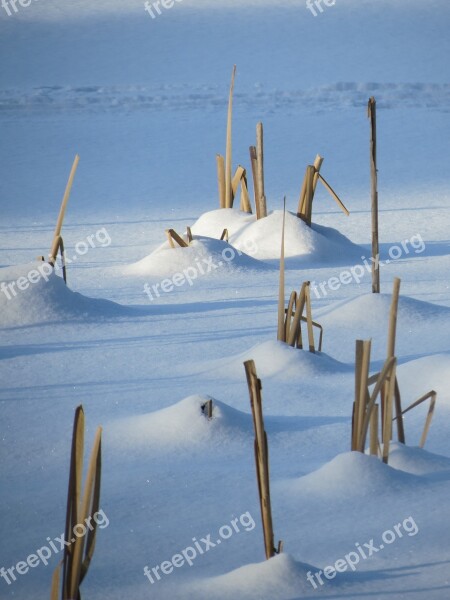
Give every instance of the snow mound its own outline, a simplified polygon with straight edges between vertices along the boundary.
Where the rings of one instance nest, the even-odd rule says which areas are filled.
[[[41,323],[71,320],[100,319],[127,315],[134,312],[132,308],[128,308],[107,300],[90,298],[71,290],[54,271],[44,270],[43,265],[50,268],[46,263],[36,261],[25,264],[0,269],[0,284],[2,288],[0,295],[0,325],[5,327],[24,326]]]
[[[265,219],[256,220],[256,215],[249,215],[233,209],[222,209],[209,212],[202,215],[192,228],[194,232],[201,235],[215,235],[226,227],[229,231],[231,244],[243,252],[250,252],[256,259],[264,261],[279,261],[280,255],[283,211],[277,210],[270,213]],[[300,219],[292,213],[286,211],[285,238],[285,254],[288,266],[300,263],[352,264],[361,260],[361,248],[353,243],[335,229],[314,224],[310,228]]]
[[[399,443],[396,443],[391,446],[389,460],[390,467],[415,475],[427,475],[432,473],[436,473],[444,471],[450,471],[450,458],[432,453],[420,448],[407,446]]]
[[[286,211],[285,236],[285,255],[288,266],[294,263],[352,264],[361,258],[361,249],[333,228],[325,227],[314,224],[310,228],[294,214]],[[256,248],[255,257],[261,260],[279,260],[280,256],[283,211],[277,210],[271,213],[265,218],[253,222],[234,235],[230,237],[230,241],[238,248],[252,245]]]
[[[392,298],[391,294],[376,294],[368,293],[336,305],[331,309],[323,309],[317,313],[324,322],[328,321],[334,325],[344,324],[346,326],[353,323],[358,329],[376,326],[381,327],[388,324],[390,307]],[[412,327],[419,321],[435,321],[441,319],[450,320],[450,308],[400,295],[399,299],[398,320],[399,326],[404,325]]]
[[[209,396],[193,395],[167,408],[146,414],[123,419],[112,424],[108,429],[113,445],[119,448],[150,449],[158,449],[165,452],[202,448],[207,442],[209,447],[215,445],[219,446],[234,443],[240,444],[244,441],[248,444],[253,428],[251,415],[239,411],[213,398],[213,417],[209,421],[202,411],[202,407],[210,398]]]
[[[263,562],[246,565],[223,575],[188,584],[188,591],[198,599],[237,600],[259,600],[263,598],[273,598],[277,600],[291,600],[311,594],[311,585],[306,578],[308,571],[314,572],[318,570],[307,564],[296,562],[290,555],[283,553]]]
[[[385,357],[390,307],[392,294],[374,294],[368,293],[343,302],[334,303],[324,308],[316,310],[315,317],[322,325],[326,333],[326,346],[330,354],[337,355],[343,360],[354,360],[354,344],[356,339],[374,339],[372,347],[372,360],[378,360]],[[397,356],[410,355],[416,356],[426,352],[438,352],[447,350],[447,341],[450,337],[450,308],[400,295],[399,301],[396,344]]]
[[[363,454],[359,452],[347,452],[337,456],[317,470],[294,481],[281,483],[280,487],[290,489],[291,494],[301,494],[309,497],[322,498],[345,499],[351,497],[365,498],[372,499],[376,495],[394,494],[398,492],[414,489],[423,484],[422,480],[417,476],[397,470],[385,464],[376,457]]]
[[[126,267],[123,271],[125,275],[164,277],[177,275],[184,277],[184,283],[188,278],[195,279],[233,272],[246,271],[250,269],[268,269],[272,267],[254,259],[243,251],[235,248],[225,241],[208,237],[196,237],[189,246],[184,248],[180,247],[171,248],[167,241],[149,255],[141,260]],[[183,283],[176,283],[177,286]]]
[[[421,395],[433,389],[437,392],[437,412],[443,406],[450,407],[450,353],[440,353],[434,355],[422,357],[400,365],[398,370],[398,374],[402,395],[412,399],[417,399]],[[436,425],[435,419],[432,425]]]
[[[261,379],[269,377],[277,377],[289,379],[296,378],[317,378],[328,374],[332,375],[351,371],[352,367],[339,362],[322,352],[313,353],[295,348],[276,340],[268,340],[254,346],[248,350],[233,357],[210,362],[207,371],[214,371],[214,376],[219,370],[221,375],[241,379],[244,372],[243,362],[254,359],[257,369],[258,375]]]

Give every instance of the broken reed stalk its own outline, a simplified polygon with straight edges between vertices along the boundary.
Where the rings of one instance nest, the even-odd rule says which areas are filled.
[[[284,325],[285,339],[279,341],[285,341],[288,345],[302,349],[303,347],[301,324],[303,321],[307,324],[309,351],[315,353],[315,345],[313,329],[315,327],[320,330],[319,338],[318,351],[320,352],[322,348],[323,333],[323,329],[321,325],[312,320],[312,313],[310,295],[310,282],[307,281],[302,284],[299,294],[294,291],[291,293],[288,308],[284,311],[285,317]],[[306,308],[306,316],[303,316],[303,312]]]
[[[430,404],[425,423],[419,446],[423,448],[426,442],[427,437],[433,416],[436,402],[437,394],[434,390],[430,391],[422,396],[403,411],[402,416],[408,412],[427,400],[430,399]]]
[[[348,215],[349,217],[350,213],[342,201],[334,190],[330,185],[323,177],[319,172],[318,177],[318,178],[322,183],[331,196],[335,201],[347,217]]]
[[[313,185],[313,193],[315,192],[319,179],[319,175],[322,164],[323,164],[324,158],[317,154],[315,159],[313,165],[315,169],[315,173]]]
[[[213,413],[213,400],[209,398],[201,407],[202,412],[209,420],[212,419]]]
[[[250,155],[250,161],[252,170],[252,174],[254,194],[254,199],[255,209],[257,220],[261,218],[260,207],[259,200],[260,194],[258,186],[258,175],[257,156],[256,147],[251,145],[249,149]]]
[[[314,187],[315,167],[312,165],[308,165],[307,168],[305,177],[306,179],[305,202],[304,209],[304,219],[308,226],[311,226],[312,218],[312,205],[314,197]]]
[[[184,239],[173,229],[166,229],[165,232],[169,242],[171,248],[175,248],[174,240],[180,247],[188,247],[188,243],[186,243]]]
[[[226,208],[225,193],[226,195],[225,188],[225,164],[224,157],[219,154],[216,155],[217,173],[218,184],[219,202],[219,208]]]
[[[401,280],[395,277],[393,285],[393,290],[390,310],[387,347],[387,359],[395,355],[396,331],[397,327],[398,307]],[[397,380],[395,380],[394,395],[396,419],[397,419],[397,433],[399,442],[405,444],[405,436],[403,419],[402,414],[401,399],[400,392]],[[384,404],[383,402],[382,415],[384,414]]]
[[[239,165],[236,170],[234,175],[232,179],[232,194],[231,207],[233,207],[234,199],[238,188],[242,178],[245,174],[246,172],[244,168],[240,165]]]
[[[370,144],[370,160],[371,182],[371,203],[372,225],[372,293],[380,293],[380,284],[379,263],[378,259],[379,253],[378,211],[378,185],[377,176],[378,172],[377,167],[377,136],[376,113],[376,101],[374,97],[371,97],[368,102],[368,117],[370,120],[371,129]]]
[[[102,427],[97,428],[86,477],[84,491],[82,495],[82,484],[84,441],[84,413],[82,405],[76,408],[73,430],[66,517],[65,540],[72,542],[65,546],[63,559],[54,571],[51,592],[51,600],[58,600],[60,583],[61,562],[63,567],[62,580],[62,600],[80,598],[80,592],[79,588],[87,573],[95,548],[97,525],[94,515],[99,512],[100,498],[101,468],[101,445]],[[75,529],[77,525],[83,525],[85,533],[74,538]],[[83,524],[89,524],[88,529]]]
[[[286,340],[285,315],[285,225],[286,203],[286,197],[284,197],[283,208],[282,234],[281,239],[280,266],[278,305],[278,317],[277,340],[285,342]]]
[[[312,220],[312,207],[317,185],[319,181],[323,184],[325,188],[347,217],[350,213],[342,201],[334,190],[319,172],[325,159],[318,154],[315,159],[314,164],[307,166],[301,189],[297,212],[297,217],[303,220],[309,226],[311,226]]]
[[[353,409],[352,438],[352,450],[357,450],[361,445],[361,438],[364,419],[366,413],[369,400],[368,385],[370,362],[371,346],[371,341],[357,340],[355,354],[355,399]]]
[[[375,404],[372,411],[370,418],[370,454],[374,456],[378,456],[379,442],[378,436],[379,422],[379,405]]]
[[[236,70],[236,65],[233,66],[229,95],[227,122],[226,147],[225,166],[225,208],[232,208],[232,117],[233,95]]]
[[[395,376],[396,357],[393,357],[386,360],[380,373],[368,379],[368,385],[375,382],[375,386],[370,396],[370,398],[367,404],[361,430],[357,435],[358,443],[357,451],[364,453],[365,449],[368,429],[373,410],[378,396],[386,380],[393,371]]]
[[[300,292],[297,299],[295,311],[293,321],[290,325],[289,336],[288,334],[287,341],[288,345],[294,347],[296,343],[300,348],[302,347],[301,328],[301,324],[300,324],[306,300],[305,289],[309,282],[303,282]]]
[[[244,169],[244,173],[241,179],[241,189],[240,206],[240,210],[247,213],[252,214],[252,210],[248,190],[248,184],[246,175],[246,171]]]
[[[295,313],[297,304],[297,292],[292,290],[288,305],[286,313],[285,324],[285,341],[287,342],[290,336],[291,324],[292,318]]]
[[[269,461],[267,435],[264,426],[261,391],[262,387],[261,382],[257,376],[255,364],[253,360],[244,362],[250,398],[255,435],[254,449],[255,453],[255,459],[263,529],[266,559],[269,559],[276,554],[281,552],[283,542],[279,542],[277,550],[274,546],[274,537],[270,493]]]
[[[78,154],[76,154],[73,163],[66,186],[59,213],[49,254],[49,263],[53,266],[55,264],[58,252],[61,246],[61,232],[65,214],[73,183],[79,160]]]
[[[305,287],[305,296],[306,318],[308,335],[309,351],[315,354],[315,347],[313,330],[312,319],[312,315],[310,293],[310,282],[307,282],[307,284]]]
[[[386,465],[388,461],[390,444],[392,439],[393,406],[393,402],[395,389],[396,369],[396,360],[395,360],[385,382],[385,389],[383,397],[384,412],[383,417],[383,429],[382,433],[383,445],[382,453],[383,461]]]
[[[361,431],[358,427],[359,419],[359,398],[361,379],[362,364],[363,340],[356,340],[355,349],[355,386],[352,419],[352,431],[351,450],[353,451],[357,450],[360,444],[359,436]]]
[[[264,148],[263,125],[260,121],[256,127],[256,142],[257,174],[257,182],[259,210],[259,218],[263,218],[267,216],[267,211],[264,181]]]

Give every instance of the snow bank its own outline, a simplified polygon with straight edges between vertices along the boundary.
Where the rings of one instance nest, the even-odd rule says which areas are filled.
[[[12,326],[22,326],[40,323],[73,320],[108,318],[126,315],[133,312],[133,308],[128,308],[107,300],[89,298],[71,290],[64,282],[62,278],[49,270],[49,264],[36,261],[21,265],[0,269],[0,325],[5,327]],[[43,264],[48,268],[44,272]]]

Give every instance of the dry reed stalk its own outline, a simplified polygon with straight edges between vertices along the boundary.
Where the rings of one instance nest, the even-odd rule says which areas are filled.
[[[219,154],[216,155],[217,171],[218,188],[219,198],[219,208],[226,208],[226,203],[225,196],[226,198],[225,183],[225,164],[224,157]]]
[[[430,391],[422,396],[403,411],[401,415],[405,414],[430,398],[430,404],[425,423],[419,446],[423,448],[426,442],[427,437],[431,424],[434,412],[437,397],[437,393],[433,390]],[[398,418],[396,417],[394,420]]]
[[[261,217],[259,200],[260,194],[258,187],[258,164],[256,147],[251,145],[249,149],[250,155],[250,161],[252,170],[252,174],[254,194],[254,199],[255,209],[257,220]]]
[[[378,188],[377,149],[377,137],[376,114],[376,101],[374,97],[371,97],[368,102],[368,116],[371,124],[370,147],[370,160],[371,182],[371,203],[372,225],[372,293],[380,293],[380,284],[379,263],[378,259],[379,251],[378,213]]]
[[[264,148],[263,125],[260,121],[256,128],[256,145],[257,167],[257,187],[259,196],[258,201],[260,209],[258,218],[263,218],[267,216],[267,211],[264,181]]]
[[[262,387],[261,382],[257,377],[255,364],[253,360],[249,360],[244,363],[249,391],[255,435],[254,449],[255,453],[255,459],[263,529],[266,559],[273,557],[277,552],[274,546],[274,538],[270,493],[269,462],[267,435],[264,426],[261,391]],[[278,543],[278,551],[281,551],[282,543]]]
[[[372,413],[370,417],[370,454],[373,455],[378,456],[379,441],[378,437],[379,421],[379,407],[376,403],[373,408]]]
[[[178,235],[174,229],[166,229],[165,232],[167,236],[171,248],[175,248],[174,240],[180,247],[188,247],[188,245],[181,236]]]
[[[323,177],[319,172],[318,177],[324,186],[331,196],[336,202],[347,217],[350,213],[342,201],[334,190],[330,185]]]
[[[229,95],[227,122],[226,149],[225,164],[225,208],[232,208],[232,118],[233,96],[236,69],[236,65],[233,66]]]
[[[80,598],[79,588],[87,573],[94,553],[97,529],[97,521],[91,518],[99,512],[100,498],[101,466],[101,439],[102,431],[101,426],[97,429],[85,481],[84,493],[82,495],[82,484],[84,441],[84,412],[82,406],[76,408],[73,430],[70,469],[67,503],[65,535],[65,541],[73,540],[70,545],[65,545],[63,559],[55,570],[52,580],[51,600],[57,600],[59,593],[61,564],[63,569],[62,584],[62,600]],[[73,538],[74,528],[85,523],[89,523],[89,530],[85,526],[86,531],[84,535]]]
[[[286,197],[284,197],[282,231],[281,243],[280,262],[279,292],[278,303],[278,317],[277,340],[285,342],[286,340],[285,315],[285,225],[286,203]]]
[[[53,266],[55,264],[60,242],[61,232],[65,214],[73,183],[79,161],[79,157],[77,154],[74,159],[62,201],[54,233],[53,240],[49,255],[49,263]]]
[[[246,174],[244,170],[244,174],[241,180],[241,189],[240,206],[240,210],[247,213],[252,214],[252,211],[250,199],[248,191],[248,186]]]

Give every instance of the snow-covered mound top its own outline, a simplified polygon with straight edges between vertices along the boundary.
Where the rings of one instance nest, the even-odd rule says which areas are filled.
[[[309,497],[343,499],[353,496],[373,498],[377,494],[393,493],[403,490],[413,489],[422,483],[420,477],[394,469],[390,466],[385,464],[376,457],[363,454],[359,452],[347,452],[337,456],[317,470],[296,480],[279,484],[283,488],[289,489],[292,494],[301,494]]]
[[[317,569],[305,563],[297,562],[288,554],[283,553],[267,561],[259,563],[246,565],[223,575],[188,584],[188,590],[197,599],[238,600],[259,600],[263,598],[273,598],[277,600],[291,600],[295,598],[310,596],[312,588],[306,577],[308,571],[316,572]]]
[[[254,346],[248,350],[233,357],[210,362],[207,367],[207,372],[213,372],[213,376],[223,375],[240,379],[244,376],[243,362],[251,359],[255,361],[258,375],[261,379],[269,377],[277,377],[289,379],[294,378],[316,378],[328,374],[332,375],[351,371],[352,367],[339,362],[322,352],[313,353],[294,348],[282,342],[275,340],[268,340]]]
[[[330,321],[335,325],[343,324],[347,326],[352,323],[359,328],[370,327],[374,325],[381,327],[388,324],[392,295],[387,293],[377,294],[368,293],[341,303],[331,309],[323,309],[317,313],[323,322]],[[450,308],[414,299],[407,296],[400,295],[399,299],[398,318],[399,325],[403,323],[411,326],[418,321],[435,321],[439,319],[450,319]]]
[[[372,350],[372,359],[377,360],[385,357],[387,336],[391,298],[390,294],[374,294],[368,293],[343,302],[336,303],[316,311],[314,316],[324,328],[326,340],[324,346],[328,352],[346,361],[354,360],[355,339],[374,339]],[[450,308],[418,300],[400,295],[399,301],[396,344],[397,356],[406,355],[419,355],[425,352],[438,352],[446,350],[446,342],[450,337]],[[435,335],[438,327],[440,335]]]
[[[0,326],[20,326],[40,323],[70,320],[81,320],[93,318],[107,318],[128,315],[132,309],[107,300],[89,298],[71,290],[64,282],[62,278],[56,275],[48,264],[36,261],[25,264],[0,269]]]
[[[191,229],[195,234],[217,236],[227,227],[230,235],[229,241],[232,245],[244,252],[250,253],[253,257],[259,260],[279,260],[280,256],[283,211],[279,210],[273,211],[265,218],[256,221],[256,215],[249,215],[233,209],[220,209],[203,214]],[[353,243],[335,229],[314,224],[310,228],[293,213],[286,212],[285,237],[285,255],[288,260],[288,265],[294,262],[301,263],[351,264],[361,260],[362,249]]]
[[[193,395],[167,408],[146,414],[130,417],[113,423],[108,429],[108,434],[111,438],[113,445],[119,448],[130,447],[134,449],[160,449],[165,452],[182,450],[186,451],[204,447],[205,443],[212,446],[234,443],[241,444],[243,440],[251,444],[251,437],[253,428],[251,415],[237,410],[213,398],[213,416],[209,421],[202,411],[202,407],[210,398],[209,396]]]
[[[390,467],[416,475],[424,475],[446,471],[450,472],[450,458],[444,456],[431,453],[421,448],[408,446],[398,443],[394,443],[390,450],[389,461]]]
[[[200,236],[192,241],[188,247],[179,247],[171,248],[167,241],[142,260],[125,267],[123,273],[129,275],[166,277],[178,273],[196,279],[205,276],[223,275],[228,272],[237,272],[252,269],[268,269],[272,267],[254,259],[245,252],[235,248],[225,241],[218,239],[223,231],[219,231],[216,239],[209,237]]]

